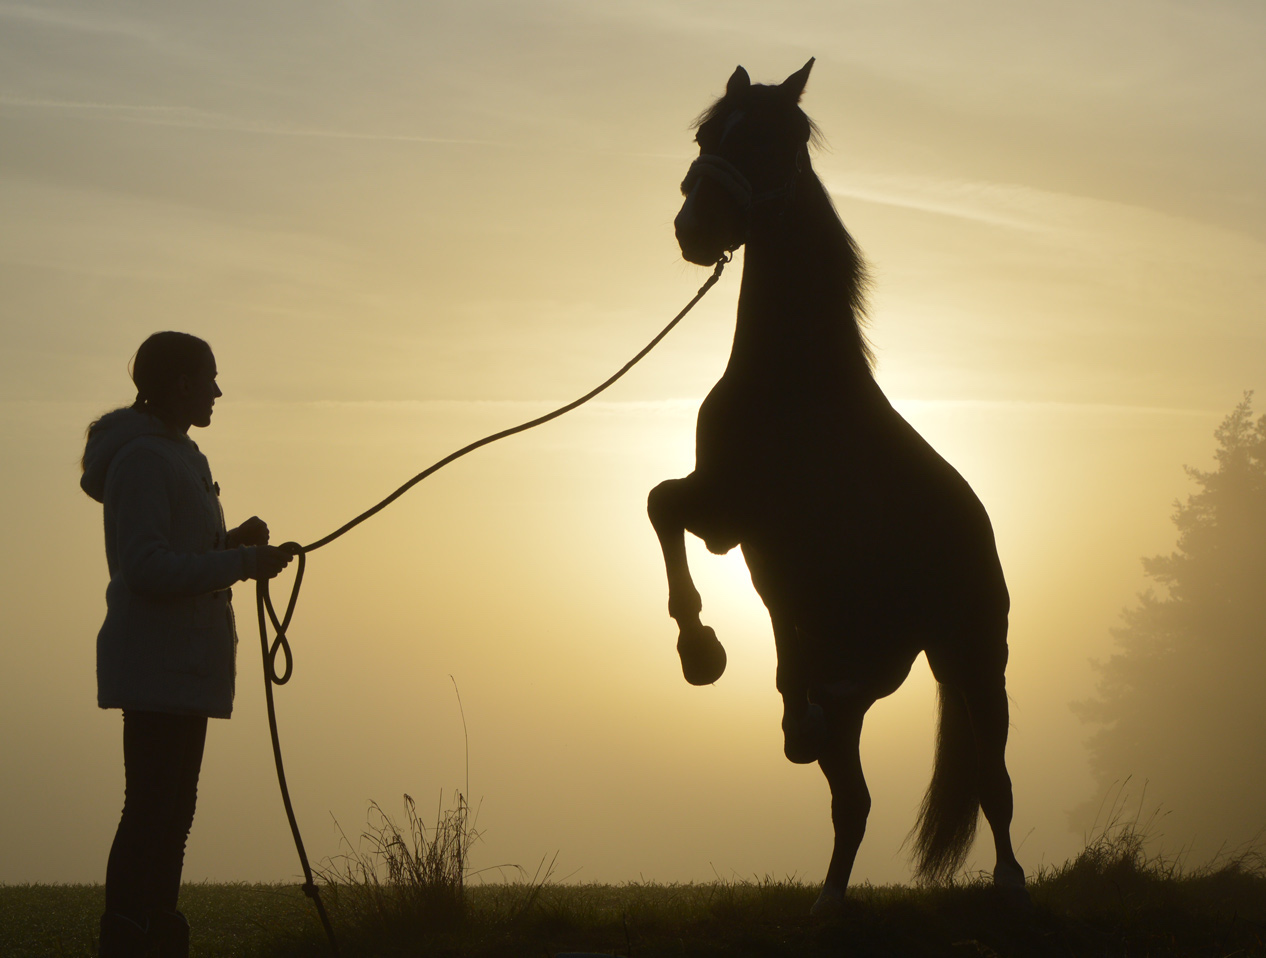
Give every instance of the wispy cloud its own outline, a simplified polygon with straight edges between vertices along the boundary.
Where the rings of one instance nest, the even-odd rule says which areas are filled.
[[[891,397],[893,406],[906,414],[931,413],[1010,413],[1027,416],[1038,414],[1101,418],[1144,417],[1206,417],[1219,413],[1206,408],[1094,402],[955,398],[911,398]],[[503,413],[509,418],[529,419],[564,404],[563,398],[509,399],[455,398],[407,399],[323,399],[284,400],[238,399],[240,405],[279,407],[303,406],[314,408],[341,409],[424,414]],[[645,416],[677,418],[696,415],[703,396],[640,400],[617,400],[595,399],[574,411],[591,415],[633,417]]]
[[[1042,232],[1057,226],[1063,218],[1059,211],[1072,197],[1065,198],[1020,185],[951,180],[907,175],[851,173],[846,174],[828,174],[822,177],[832,195],[959,218],[1026,232]]]
[[[1175,275],[1260,275],[1266,244],[1252,231],[1236,225],[1225,225],[1212,218],[1198,219],[1169,212],[1162,206],[1141,205],[1074,193],[1050,191],[1019,184],[978,182],[904,174],[878,174],[865,171],[829,171],[822,177],[833,196],[946,216],[1007,230],[1060,247],[1073,260],[1099,268],[1108,260],[1135,267],[1148,260],[1173,263]]]
[[[43,98],[0,96],[0,108],[53,111],[86,119],[101,119],[152,126],[200,129],[269,136],[460,145],[499,146],[495,141],[464,138],[309,127],[256,121],[185,106],[149,105],[62,100]]]
[[[1091,417],[1097,419],[1118,419],[1128,417],[1206,417],[1217,414],[1216,410],[1202,408],[1093,402],[966,399],[930,399],[893,397],[891,401],[893,406],[903,413],[972,412],[1014,413],[1029,416],[1036,414]]]
[[[525,419],[541,415],[566,403],[566,399],[444,399],[405,399],[399,400],[357,399],[281,400],[241,400],[242,404],[277,406],[310,406],[314,408],[340,408],[423,413],[496,412]],[[626,401],[594,399],[574,412],[613,416],[693,416],[697,411],[703,397],[689,397]]]
[[[164,40],[163,36],[150,25],[114,17],[109,18],[91,13],[54,8],[46,5],[37,6],[22,4],[0,3],[0,20],[65,31],[88,34],[117,36],[148,43],[158,43]]]

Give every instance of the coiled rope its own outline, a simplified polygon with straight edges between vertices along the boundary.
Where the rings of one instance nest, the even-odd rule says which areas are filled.
[[[416,485],[443,467],[483,446],[547,423],[587,403],[621,378],[662,340],[718,281],[726,264],[733,258],[726,252],[717,262],[711,275],[685,307],[640,351],[604,382],[579,398],[540,417],[482,438],[450,454],[416,475],[379,502],[331,533],[305,546],[295,542],[284,542],[280,547],[296,557],[298,564],[284,616],[278,617],[270,595],[268,579],[256,580],[256,603],[265,681],[265,693],[273,752],[282,799],[305,879],[302,889],[313,901],[329,942],[332,955],[338,956],[339,952],[332,925],[322,902],[305,850],[290,797],[284,770],[275,711],[273,687],[287,684],[293,672],[293,658],[287,634],[297,603],[306,565],[306,555],[332,542],[385,508]],[[284,669],[278,674],[277,661],[279,655],[284,659]],[[275,634],[271,644],[267,635],[270,622]]]

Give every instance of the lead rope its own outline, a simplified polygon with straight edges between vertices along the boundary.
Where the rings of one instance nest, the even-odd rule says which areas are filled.
[[[256,602],[265,680],[265,693],[273,752],[283,802],[304,875],[303,892],[313,900],[330,945],[331,953],[337,958],[339,951],[333,928],[325,909],[305,851],[290,797],[284,771],[274,704],[273,686],[286,684],[293,673],[293,658],[286,633],[294,613],[305,570],[306,554],[327,545],[389,505],[414,486],[448,464],[483,446],[544,424],[565,414],[588,402],[620,379],[668,334],[715,284],[732,256],[727,251],[717,262],[713,272],[690,301],[649,343],[607,380],[581,397],[540,417],[482,438],[450,454],[416,475],[375,505],[326,536],[306,546],[291,541],[279,546],[297,556],[298,566],[284,616],[279,619],[272,602],[267,578],[256,580]],[[279,654],[284,658],[284,670],[278,675],[277,660]],[[268,638],[269,621],[276,633],[270,646]]]

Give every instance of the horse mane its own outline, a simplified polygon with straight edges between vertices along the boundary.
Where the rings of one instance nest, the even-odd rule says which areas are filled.
[[[866,300],[871,284],[869,272],[860,248],[845,226],[825,185],[810,166],[800,175],[808,182],[809,188],[820,192],[822,202],[829,215],[829,230],[836,234],[835,239],[838,245],[837,256],[842,270],[845,288],[844,295],[847,306],[840,321],[850,326],[855,334],[857,347],[869,371],[873,374],[875,366],[875,354],[867,336],[868,317]]]

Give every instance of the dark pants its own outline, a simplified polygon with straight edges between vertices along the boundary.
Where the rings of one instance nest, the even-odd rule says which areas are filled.
[[[153,914],[171,913],[176,910],[186,841],[194,815],[198,782],[208,720],[204,717],[124,710],[125,799],[121,819],[109,855],[106,877],[106,910],[145,924]]]

